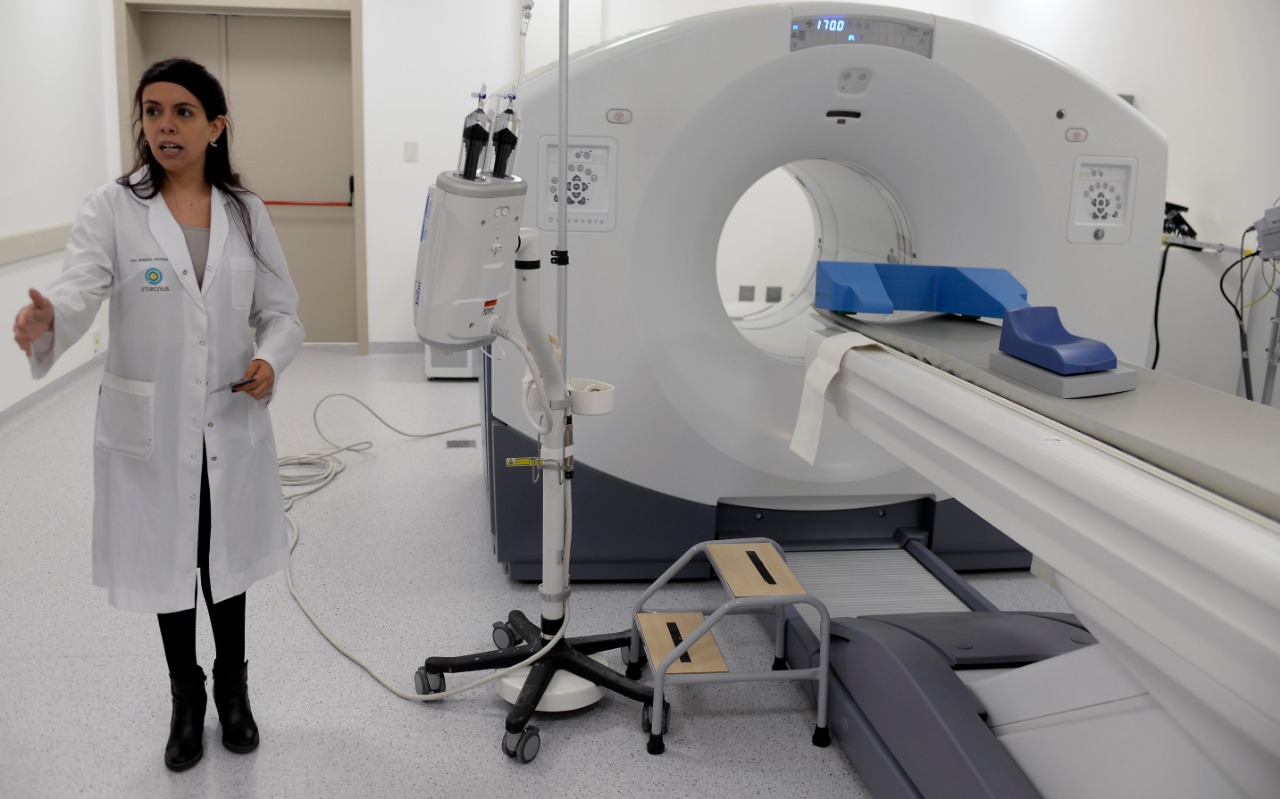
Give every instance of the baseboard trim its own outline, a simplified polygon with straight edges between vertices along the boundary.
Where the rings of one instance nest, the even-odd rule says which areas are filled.
[[[66,244],[72,228],[71,222],[9,234],[0,235],[0,267],[48,254],[62,251]]]
[[[424,346],[423,342],[405,341],[397,342],[370,342],[369,346],[370,354],[408,354],[413,353],[420,354],[424,352]]]
[[[406,341],[390,341],[386,342],[369,342],[369,355],[402,354],[424,354],[424,344],[420,342]],[[321,349],[326,351],[351,354],[358,354],[358,345],[354,343],[306,342],[304,346],[315,349]]]
[[[53,394],[91,370],[95,369],[101,371],[106,355],[105,350],[77,367],[45,384],[7,408],[0,410],[0,427],[4,427],[9,423],[41,403]]]
[[[0,426],[4,426],[14,419],[42,402],[67,384],[77,379],[90,369],[101,368],[106,355],[104,351],[65,374],[49,382],[7,408],[0,410]],[[425,346],[420,342],[370,342],[370,355],[399,354],[422,354]],[[358,354],[358,345],[354,343],[305,343],[304,347],[347,354]]]

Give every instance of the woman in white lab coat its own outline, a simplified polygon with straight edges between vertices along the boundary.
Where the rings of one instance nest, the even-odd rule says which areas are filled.
[[[171,683],[174,707],[164,761],[173,771],[191,767],[202,758],[206,676],[195,660],[196,590],[203,590],[217,644],[213,690],[225,747],[241,754],[257,747],[260,737],[249,706],[244,648],[245,591],[253,582],[287,566],[289,553],[275,448],[267,405],[280,375],[299,351],[304,332],[296,313],[298,297],[263,202],[245,189],[230,165],[226,99],[218,80],[195,62],[175,59],[155,64],[145,72],[134,95],[137,162],[131,173],[92,192],[83,202],[65,252],[64,270],[43,295],[35,289],[14,323],[15,338],[31,359],[33,377],[42,377],[60,355],[88,330],[103,300],[109,300],[109,348],[98,400],[94,455],[93,578],[116,608],[158,614]]]

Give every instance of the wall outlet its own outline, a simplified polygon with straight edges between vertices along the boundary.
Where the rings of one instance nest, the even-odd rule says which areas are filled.
[[[99,327],[96,327],[90,330],[90,336],[92,344],[92,353],[96,355],[102,352],[103,348],[102,343],[101,331]]]

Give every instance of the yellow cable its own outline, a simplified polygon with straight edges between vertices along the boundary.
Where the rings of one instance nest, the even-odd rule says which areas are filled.
[[[1270,277],[1270,281],[1265,291],[1255,299],[1242,307],[1242,311],[1247,309],[1261,302],[1269,296],[1275,290],[1277,277],[1277,271],[1280,271],[1280,265],[1275,260],[1271,260],[1272,275]]]

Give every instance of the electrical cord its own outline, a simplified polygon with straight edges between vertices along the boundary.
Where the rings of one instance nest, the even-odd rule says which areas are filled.
[[[326,487],[345,469],[345,464],[336,456],[343,451],[359,452],[369,450],[373,445],[370,440],[340,447],[325,436],[319,425],[318,412],[321,405],[333,397],[346,397],[361,405],[386,427],[405,437],[425,439],[476,427],[478,423],[425,434],[406,433],[390,424],[365,403],[352,395],[339,393],[324,396],[313,409],[313,424],[321,438],[335,448],[327,452],[315,452],[297,456],[288,456],[278,459],[282,486],[313,486],[306,490],[284,496],[285,516],[289,532],[289,550],[291,555],[301,539],[297,523],[288,515],[296,500],[309,496]],[[288,589],[295,602],[317,630],[337,651],[360,667],[385,688],[397,696],[406,700],[426,702],[443,700],[474,689],[531,665],[540,659],[563,639],[568,628],[569,606],[567,598],[564,602],[564,614],[561,626],[542,648],[523,661],[457,688],[430,694],[417,694],[401,691],[358,656],[339,643],[321,624],[297,592],[292,579],[291,564],[285,571]],[[566,523],[565,537],[566,547],[565,569],[567,573],[570,532]],[[287,474],[284,469],[303,469],[302,473]],[[551,418],[548,406],[547,420]]]
[[[1220,277],[1219,284],[1220,293],[1224,300],[1232,310],[1236,318],[1238,323],[1242,323],[1242,314],[1240,308],[1235,301],[1227,293],[1225,287],[1225,280],[1227,276],[1232,270],[1236,268],[1244,261],[1250,258],[1256,257],[1256,254],[1251,253],[1240,258],[1230,264],[1222,273]]]
[[[512,343],[524,358],[538,392],[543,418],[541,422],[534,420],[530,412],[528,400],[528,388],[522,397],[521,405],[527,420],[539,436],[548,435],[552,430],[552,413],[541,373],[527,345],[517,339],[511,331],[500,324],[495,322],[490,329],[491,333]]]
[[[1275,260],[1264,260],[1264,265],[1269,264],[1271,268],[1271,274],[1266,289],[1259,294],[1255,299],[1243,306],[1244,311],[1263,301],[1275,291],[1280,270],[1280,263]]]
[[[1249,261],[1242,263],[1240,269],[1241,274],[1236,293],[1237,297],[1236,301],[1236,305],[1240,310],[1242,315],[1244,308],[1244,295],[1246,283],[1252,262],[1252,258]],[[1245,239],[1251,227],[1242,233],[1240,249],[1242,256],[1246,253],[1244,245]],[[1243,325],[1243,317],[1240,320]]]
[[[1171,242],[1165,245],[1161,259],[1158,280],[1156,290],[1153,317],[1154,345],[1154,354],[1150,369],[1155,370],[1159,360],[1161,344],[1159,326],[1159,317],[1163,283],[1166,271],[1167,257],[1170,249],[1176,247],[1202,253],[1203,249]]]
[[[1220,293],[1230,306],[1237,320],[1241,350],[1242,372],[1246,399],[1252,401],[1253,397],[1251,369],[1249,362],[1249,347],[1247,330],[1243,318],[1243,288],[1246,272],[1242,264],[1247,261],[1258,257],[1258,252],[1246,253],[1244,247],[1245,235],[1242,234],[1240,251],[1243,255],[1226,268],[1220,277],[1219,284]],[[1238,293],[1239,301],[1233,301],[1227,293],[1225,287],[1225,280],[1228,274],[1237,266],[1241,266],[1240,287]]]

